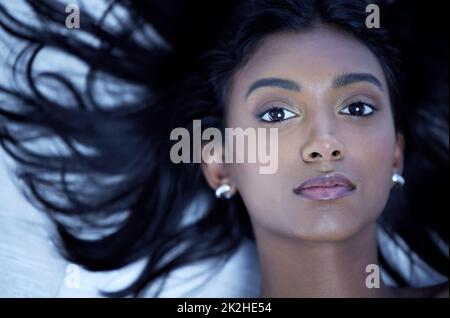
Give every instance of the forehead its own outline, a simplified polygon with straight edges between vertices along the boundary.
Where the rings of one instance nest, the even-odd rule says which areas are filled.
[[[304,87],[318,85],[330,82],[334,76],[346,73],[371,73],[382,81],[382,85],[386,87],[384,75],[380,64],[375,56],[365,45],[350,34],[326,25],[321,25],[304,32],[286,32],[270,35],[261,41],[254,51],[246,65],[237,71],[233,79],[233,89],[239,90],[247,88],[253,81],[260,78],[277,76],[298,81]]]

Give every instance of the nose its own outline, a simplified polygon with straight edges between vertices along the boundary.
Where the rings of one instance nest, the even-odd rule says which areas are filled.
[[[339,160],[343,159],[344,155],[344,146],[333,136],[328,134],[314,138],[303,148],[302,153],[303,160],[306,162],[329,161]]]

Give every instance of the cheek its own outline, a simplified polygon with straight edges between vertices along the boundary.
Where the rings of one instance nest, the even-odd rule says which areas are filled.
[[[275,173],[271,174],[261,174],[260,169],[261,165],[257,164],[233,164],[231,171],[231,177],[235,182],[239,192],[250,214],[256,213],[263,214],[279,209],[282,199],[283,179],[279,166]]]
[[[227,127],[233,128],[250,129],[254,129],[256,137],[255,153],[256,163],[236,163],[236,159],[229,167],[230,176],[237,188],[251,216],[258,218],[262,215],[270,215],[275,210],[279,209],[282,198],[281,191],[281,186],[284,179],[281,172],[282,168],[281,162],[282,158],[280,148],[281,144],[279,138],[275,149],[270,147],[273,140],[268,134],[262,134],[255,128],[257,124],[253,115],[239,108],[232,107],[227,117]],[[233,149],[234,157],[239,151],[236,141],[228,140],[226,149]],[[264,167],[269,167],[274,168],[273,173],[265,174],[261,172]],[[259,148],[259,138],[265,138],[265,148]],[[248,158],[248,148],[244,147],[244,153],[243,157]]]
[[[361,200],[365,205],[366,209],[380,213],[387,202],[392,184],[391,177],[392,177],[395,145],[395,133],[393,129],[386,128],[360,137],[363,139],[358,144],[356,141],[352,147],[352,159],[359,168],[359,172],[360,176],[359,185],[363,199]]]
[[[259,169],[257,165],[243,164],[236,164],[233,168],[236,182],[239,193],[246,207],[255,231],[262,228],[268,229],[272,232],[285,234],[294,232],[292,226],[297,227],[303,220],[296,220],[292,215],[292,211],[294,206],[289,198],[293,195],[288,191],[290,188],[286,183],[286,177],[280,167],[275,174],[260,174]]]
[[[231,176],[235,183],[247,209],[253,224],[264,228],[283,233],[291,233],[298,230],[298,225],[304,222],[297,218],[301,215],[297,212],[302,209],[298,204],[298,199],[293,193],[294,186],[299,184],[303,174],[299,152],[298,139],[293,135],[280,133],[278,143],[276,164],[277,168],[275,172],[270,174],[264,174],[260,173],[261,164],[232,164],[230,167]],[[294,231],[292,227],[296,228]]]

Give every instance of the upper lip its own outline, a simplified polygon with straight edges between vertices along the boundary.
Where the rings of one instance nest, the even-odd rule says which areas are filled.
[[[333,173],[330,174],[314,177],[307,180],[295,189],[296,192],[309,188],[316,187],[326,187],[341,186],[345,186],[351,188],[355,188],[355,185],[344,175],[340,173]]]

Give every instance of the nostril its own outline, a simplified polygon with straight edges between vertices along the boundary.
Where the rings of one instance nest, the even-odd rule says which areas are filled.
[[[320,154],[316,152],[314,152],[310,154],[311,159],[312,158],[315,158],[319,156],[320,156]]]
[[[340,156],[340,151],[337,150],[333,152],[332,155],[336,157]]]

